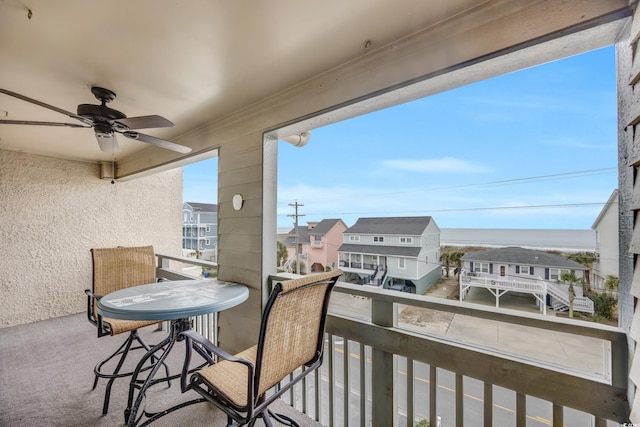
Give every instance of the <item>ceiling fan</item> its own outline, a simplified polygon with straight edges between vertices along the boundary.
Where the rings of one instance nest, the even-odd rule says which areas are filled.
[[[100,105],[88,104],[82,104],[78,105],[76,114],[14,92],[0,88],[0,93],[5,94],[59,113],[77,120],[82,123],[72,123],[14,120],[0,120],[0,124],[10,124],[48,126],[56,126],[76,128],[93,128],[101,151],[111,153],[119,150],[116,138],[116,132],[128,138],[148,143],[166,149],[182,153],[191,153],[191,148],[162,139],[134,131],[134,129],[143,129],[169,127],[174,127],[173,123],[166,118],[156,115],[133,117],[128,118],[124,114],[105,105],[116,98],[116,94],[108,89],[95,86],[90,90],[101,103]]]

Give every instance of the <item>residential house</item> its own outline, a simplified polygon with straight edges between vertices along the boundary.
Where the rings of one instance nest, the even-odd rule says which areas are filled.
[[[338,248],[342,242],[343,237],[343,233],[347,228],[346,224],[340,219],[324,219],[319,222],[310,222],[305,226],[299,226],[290,230],[283,242],[287,246],[288,257],[284,264],[285,270],[291,272],[298,271],[302,273],[325,271],[326,268],[333,269],[337,268],[338,260]],[[299,270],[296,269],[296,263],[299,263]]]
[[[471,287],[478,287],[490,289],[496,298],[496,306],[498,306],[500,296],[507,292],[517,292],[530,294],[537,298],[542,312],[547,304],[553,306],[556,311],[564,311],[569,309],[569,285],[563,282],[562,275],[566,273],[573,273],[577,280],[586,279],[588,268],[578,263],[561,256],[541,251],[517,247],[501,248],[469,252],[462,257],[463,267],[460,277],[460,300],[462,301]],[[574,288],[576,300],[575,305],[582,311],[593,313],[593,303],[583,295],[583,287],[577,284]]]
[[[592,225],[592,229],[596,232],[596,250],[597,259],[592,266],[590,283],[593,289],[603,289],[608,276],[613,276],[618,277],[619,256],[618,213],[619,215],[618,202],[619,196],[617,188],[612,193],[607,202]]]
[[[89,84],[104,85],[120,93],[113,107],[134,115],[160,114],[175,121],[175,127],[148,131],[193,149],[190,154],[176,153],[120,134],[121,152],[101,152],[90,130],[0,124],[0,250],[1,328],[11,328],[22,323],[47,322],[68,316],[80,317],[87,302],[83,291],[91,281],[90,247],[153,244],[157,252],[175,256],[181,253],[181,165],[218,155],[218,269],[220,280],[243,282],[251,289],[248,301],[238,308],[219,313],[218,344],[232,353],[254,345],[265,299],[276,273],[277,173],[279,139],[468,84],[611,45],[616,47],[617,108],[605,111],[618,117],[616,156],[618,160],[620,253],[620,328],[506,313],[429,301],[417,295],[396,295],[341,283],[335,291],[371,299],[372,315],[366,321],[330,314],[327,332],[366,349],[374,376],[358,394],[372,399],[362,410],[337,397],[325,405],[346,421],[361,414],[362,425],[397,426],[403,381],[395,368],[399,358],[430,366],[431,399],[421,400],[434,427],[443,401],[435,399],[440,372],[448,371],[460,380],[448,425],[461,425],[471,407],[463,405],[462,379],[472,379],[485,391],[478,400],[485,413],[474,418],[488,426],[496,424],[494,390],[507,389],[517,403],[511,415],[518,425],[526,425],[531,399],[546,401],[550,425],[565,425],[563,418],[582,410],[589,419],[576,426],[640,421],[640,358],[635,350],[640,318],[640,275],[634,274],[640,262],[640,225],[637,221],[640,155],[637,145],[640,105],[638,96],[640,15],[636,1],[537,0],[533,2],[489,0],[372,2],[365,0],[312,2],[265,2],[260,9],[252,2],[199,2],[196,8],[181,2],[157,0],[152,11],[143,2],[89,2],[73,0],[62,2],[36,2],[28,7],[14,2],[0,2],[0,28],[11,37],[1,37],[2,87],[43,101],[38,105],[0,95],[4,119],[53,121],[60,112],[47,110],[47,104],[69,109],[83,102],[96,102],[88,91]],[[464,341],[451,342],[394,328],[393,309],[399,304],[413,304],[430,309],[525,324],[539,331],[553,329],[605,339],[610,346],[610,379],[600,381],[574,372],[504,355],[506,349],[480,349]],[[50,406],[34,409],[42,423],[72,424],[66,417],[74,408]],[[4,383],[4,393],[14,394],[33,385],[14,377]],[[412,420],[418,411],[409,398],[402,412]],[[425,383],[406,381],[406,395]],[[100,16],[99,30],[87,23],[90,16]],[[245,204],[234,209],[232,199],[240,194]],[[318,162],[316,170],[331,170],[331,162]],[[54,359],[47,359],[49,372],[58,369]],[[83,393],[76,402],[88,411]],[[518,139],[515,129],[505,145]]]
[[[431,216],[422,217],[395,217],[359,218],[354,225],[346,230],[343,235],[343,243],[338,250],[340,261],[340,269],[357,277],[359,283],[387,288],[394,284],[408,285],[412,292],[422,294],[441,277],[440,256],[440,230]]]
[[[189,202],[184,202],[182,210],[182,219],[183,223],[182,230],[182,241],[183,255],[189,257],[194,256],[199,259],[217,262],[217,235],[218,231],[217,222],[217,204],[212,204]]]

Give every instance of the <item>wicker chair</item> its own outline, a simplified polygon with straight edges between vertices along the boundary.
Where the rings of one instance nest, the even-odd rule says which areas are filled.
[[[330,294],[342,271],[335,270],[275,284],[263,312],[258,344],[234,356],[225,352],[194,331],[187,331],[183,333],[189,344],[198,344],[218,356],[218,362],[197,371],[191,375],[187,389],[193,389],[227,414],[228,426],[254,425],[257,418],[263,418],[265,425],[271,426],[270,415],[278,421],[297,426],[294,420],[269,412],[268,406],[304,377],[314,371],[322,362],[324,343],[324,329]],[[287,376],[294,373],[294,378],[267,397],[267,392]]]
[[[116,378],[131,376],[133,371],[121,373],[120,371],[130,350],[141,349],[149,350],[150,348],[138,334],[138,329],[150,325],[157,324],[159,321],[132,321],[104,318],[97,313],[97,302],[101,297],[117,290],[148,283],[156,282],[155,265],[155,258],[153,246],[135,247],[97,248],[91,249],[93,265],[93,279],[92,290],[84,290],[88,296],[87,309],[88,320],[97,327],[97,333],[98,337],[128,333],[127,339],[115,352],[98,362],[94,369],[95,377],[93,387],[95,389],[100,378],[108,379],[103,406],[103,414],[107,414],[108,410],[111,388]],[[119,359],[113,371],[109,373],[101,371],[106,363],[119,356]],[[168,369],[165,364],[168,378]]]

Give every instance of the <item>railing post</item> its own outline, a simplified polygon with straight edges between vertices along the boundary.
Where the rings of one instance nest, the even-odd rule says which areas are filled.
[[[397,395],[395,391],[395,378],[397,370],[395,355],[375,348],[372,348],[372,384],[372,425],[377,426],[393,426],[397,425],[395,418],[395,409],[397,405]],[[373,324],[385,327],[392,327],[396,325],[397,321],[397,313],[392,302],[379,301],[373,297],[371,301],[371,320]]]

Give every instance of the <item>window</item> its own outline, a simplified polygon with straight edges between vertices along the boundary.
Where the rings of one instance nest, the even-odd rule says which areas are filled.
[[[210,246],[211,242],[210,244],[210,239],[206,239],[205,241],[207,246]]]
[[[384,241],[384,237],[382,236],[374,236],[373,238],[374,242],[382,242]]]
[[[412,244],[413,242],[413,237],[400,237],[400,243],[403,244]]]
[[[206,227],[206,232],[210,232],[211,230],[211,228],[208,224]]]
[[[475,272],[488,273],[489,271],[489,265],[488,263],[484,263],[474,262],[473,267],[473,271]]]
[[[561,278],[562,274],[566,273],[570,273],[570,270],[566,269],[549,268],[549,279],[558,281],[562,279]]]
[[[401,269],[405,269],[406,267],[405,262],[405,258],[398,258],[398,268]]]
[[[352,242],[359,242],[360,240],[360,236],[349,236],[349,241]]]
[[[530,274],[530,267],[528,266],[520,266],[520,269],[519,273],[522,274]]]
[[[183,215],[183,222],[187,222],[189,217],[187,212],[186,211]]]

